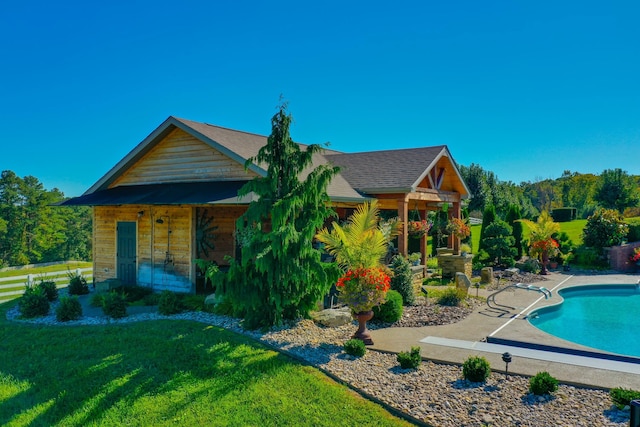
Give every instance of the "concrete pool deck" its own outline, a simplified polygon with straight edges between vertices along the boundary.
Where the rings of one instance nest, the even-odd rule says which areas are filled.
[[[507,343],[518,342],[582,351],[605,352],[566,341],[546,333],[529,324],[525,316],[534,309],[561,302],[556,291],[569,286],[596,284],[637,284],[640,275],[622,274],[596,274],[577,272],[558,273],[553,271],[545,280],[531,285],[542,286],[552,291],[552,297],[547,299],[539,292],[522,289],[509,289],[496,296],[496,303],[513,307],[503,312],[484,305],[477,308],[464,320],[451,325],[408,328],[384,328],[371,331],[374,343],[372,349],[396,353],[402,351],[407,351],[414,346],[420,346],[423,358],[437,362],[461,364],[470,356],[481,355],[489,361],[494,372],[504,372],[505,364],[500,356],[507,350],[513,356],[508,368],[509,373],[531,376],[544,370],[564,383],[609,389],[616,387],[640,389],[640,364],[609,360],[600,358],[527,348],[521,346],[496,344],[486,342],[494,340]],[[480,289],[479,296],[486,297],[494,292]],[[628,339],[640,339],[640,328],[638,335]],[[474,296],[476,291],[472,288],[469,292]]]

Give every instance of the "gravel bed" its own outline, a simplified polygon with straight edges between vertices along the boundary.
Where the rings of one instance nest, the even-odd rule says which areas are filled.
[[[612,404],[606,391],[562,385],[553,396],[538,397],[528,393],[528,378],[511,374],[507,380],[503,374],[493,373],[486,383],[470,383],[462,379],[462,367],[424,361],[417,370],[404,370],[400,368],[395,355],[369,350],[361,359],[344,354],[342,347],[356,329],[356,323],[336,328],[320,327],[310,320],[299,320],[265,333],[243,330],[238,319],[199,312],[165,316],[156,313],[139,314],[116,320],[100,317],[85,318],[64,325],[91,324],[116,324],[142,320],[171,319],[193,320],[217,326],[250,336],[277,349],[285,351],[332,374],[339,379],[422,422],[438,427],[483,426],[525,426],[529,427],[572,426],[629,426],[629,409],[618,410]],[[406,308],[402,319],[393,326],[418,326],[450,323],[460,320],[473,308],[441,307],[424,304]],[[53,314],[36,319],[19,321],[42,324],[59,325]],[[8,320],[18,320],[19,313],[16,307],[7,313]],[[388,326],[371,321],[371,329]]]

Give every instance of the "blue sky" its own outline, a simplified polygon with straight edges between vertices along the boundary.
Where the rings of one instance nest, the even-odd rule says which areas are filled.
[[[600,174],[604,169],[619,168],[640,176],[640,3],[633,1],[530,2],[426,1],[407,2],[347,1],[302,2],[145,1],[141,0],[94,2],[24,0],[5,4],[0,15],[1,139],[0,170],[14,170],[19,176],[34,175],[49,189],[58,187],[68,196],[80,195],[170,115],[266,135],[282,94],[295,120],[292,137],[302,143],[330,142],[333,149],[349,152],[446,144],[459,164],[477,163],[503,180],[517,182],[559,177],[564,170]]]

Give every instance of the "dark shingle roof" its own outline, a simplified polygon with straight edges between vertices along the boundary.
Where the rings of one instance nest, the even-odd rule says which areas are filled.
[[[446,149],[445,145],[429,147],[352,153],[331,154],[324,156],[335,165],[340,166],[342,176],[356,189],[362,192],[381,192],[398,190],[409,191],[423,178],[424,174]]]

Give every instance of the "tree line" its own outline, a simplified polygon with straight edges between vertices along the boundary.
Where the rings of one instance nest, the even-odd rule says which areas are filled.
[[[64,194],[56,188],[48,191],[36,177],[31,176],[19,177],[13,171],[5,170],[0,174],[0,267],[68,260],[91,260],[92,224],[91,208],[87,207],[59,207],[54,205],[66,199]]]
[[[518,185],[510,181],[500,181],[495,173],[483,169],[480,165],[472,164],[468,166],[459,166],[461,174],[470,191],[467,208],[471,215],[480,217],[487,206],[493,205],[498,215],[503,218],[507,215],[510,205],[518,205],[523,218],[536,218],[543,211],[551,212],[557,208],[576,208],[577,218],[585,219],[592,215],[598,208],[612,209],[628,217],[640,216],[640,176],[633,176],[620,169],[606,169],[599,175],[578,173],[565,170],[560,178],[523,182]]]

